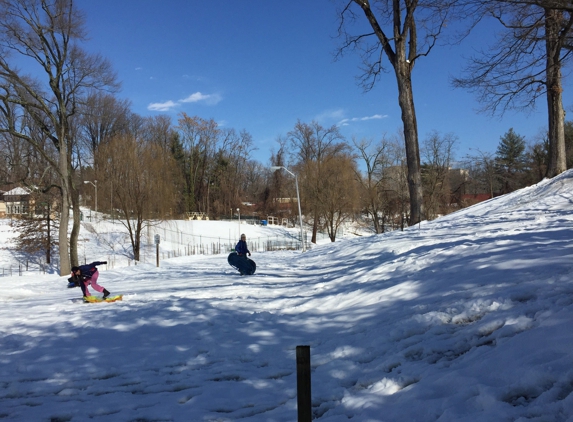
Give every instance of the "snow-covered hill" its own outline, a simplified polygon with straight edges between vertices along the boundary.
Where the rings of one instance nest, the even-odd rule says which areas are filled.
[[[296,345],[311,345],[313,414],[317,421],[573,421],[573,173],[568,172],[552,180],[406,230],[317,246],[304,254],[298,251],[252,253],[258,267],[255,276],[241,277],[227,264],[225,255],[179,257],[163,260],[159,268],[152,264],[102,269],[99,282],[114,294],[125,294],[122,303],[81,304],[79,289],[66,289],[66,277],[36,274],[0,278],[0,418],[21,421],[296,421]],[[99,259],[95,241],[90,240],[89,256]]]

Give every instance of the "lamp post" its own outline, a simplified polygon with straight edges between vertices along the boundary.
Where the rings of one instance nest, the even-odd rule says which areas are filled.
[[[84,181],[84,184],[92,184],[95,188],[95,212],[97,215],[97,180],[94,180],[95,184],[90,181]]]
[[[271,166],[270,168],[273,172],[278,170],[283,169],[295,178],[295,182],[296,188],[297,198],[299,217],[300,231],[302,247],[302,251],[305,252],[305,244],[303,236],[303,230],[302,217],[300,199],[299,193],[298,180],[297,175],[288,170],[286,167],[282,166]]]
[[[239,230],[239,237],[241,233],[241,228],[240,223],[241,225],[240,216],[240,210],[238,207],[236,210],[238,214],[238,218]]]

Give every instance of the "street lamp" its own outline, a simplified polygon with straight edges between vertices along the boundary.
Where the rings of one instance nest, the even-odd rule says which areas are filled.
[[[297,195],[297,199],[299,216],[300,230],[302,247],[302,251],[305,252],[305,244],[303,236],[303,228],[301,208],[299,193],[298,180],[297,175],[288,170],[286,167],[282,166],[271,166],[270,168],[273,172],[278,170],[283,169],[295,178],[295,182]]]
[[[241,225],[240,216],[240,210],[238,207],[236,210],[238,214],[239,231],[239,235],[240,237],[241,228],[240,223]]]
[[[97,180],[94,180],[95,184],[90,181],[84,181],[84,184],[92,184],[95,188],[95,212],[97,215]]]

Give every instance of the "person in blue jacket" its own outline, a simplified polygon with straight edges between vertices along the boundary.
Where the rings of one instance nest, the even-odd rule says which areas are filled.
[[[99,276],[99,272],[96,266],[100,265],[107,264],[107,261],[96,261],[89,264],[80,266],[76,266],[72,267],[72,276],[75,280],[79,279],[79,284],[82,290],[83,296],[87,297],[91,296],[91,295],[88,289],[89,284],[95,290],[103,294],[103,299],[106,299],[110,294],[110,292],[100,285],[97,282]]]
[[[241,234],[241,238],[240,240],[235,247],[235,250],[239,256],[247,256],[245,255],[251,256],[251,254],[247,246],[246,240],[246,236],[245,234]]]

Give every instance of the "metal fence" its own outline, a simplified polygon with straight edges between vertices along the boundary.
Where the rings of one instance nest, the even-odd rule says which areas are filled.
[[[3,267],[0,268],[0,276],[12,276],[16,275],[21,276],[27,273],[44,274],[49,271],[51,267],[50,264],[40,263],[31,263],[26,261],[24,262],[20,262]]]

